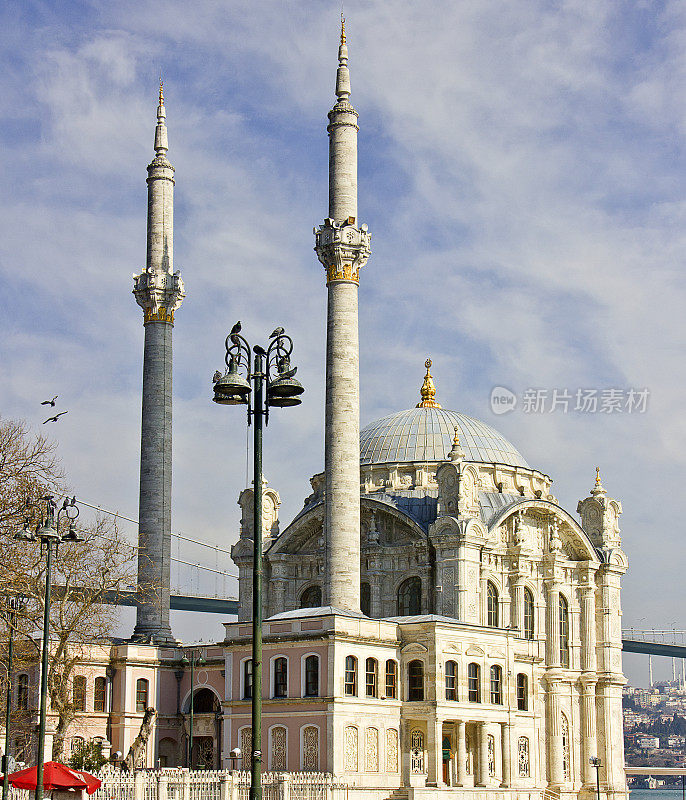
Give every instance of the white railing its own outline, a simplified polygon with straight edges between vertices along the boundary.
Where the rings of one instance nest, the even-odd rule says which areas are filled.
[[[133,774],[109,772],[101,776],[102,786],[91,796],[91,800],[249,800],[250,773],[246,771],[190,771],[183,769],[164,769],[159,771],[138,771]],[[345,800],[350,785],[341,782],[328,773],[307,772],[287,773],[266,772],[262,774],[263,800]],[[13,796],[10,800],[28,800],[28,798]]]

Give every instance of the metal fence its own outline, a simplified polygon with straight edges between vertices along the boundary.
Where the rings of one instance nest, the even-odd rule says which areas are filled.
[[[163,769],[158,771],[139,771],[133,774],[107,772],[101,776],[102,785],[92,796],[92,800],[249,800],[250,771],[190,771],[183,769]],[[265,772],[262,777],[263,800],[346,800],[349,785],[342,783],[329,773],[308,772],[286,773]],[[13,796],[10,800],[28,800],[28,798]]]

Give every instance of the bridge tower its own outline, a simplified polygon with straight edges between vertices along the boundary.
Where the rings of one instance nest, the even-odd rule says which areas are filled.
[[[172,334],[175,312],[180,306],[185,295],[184,283],[173,267],[173,210],[174,168],[167,158],[168,141],[162,81],[160,83],[159,98],[154,146],[155,156],[147,168],[148,175],[147,254],[145,267],[139,275],[134,275],[133,295],[144,311],[144,339],[139,517],[138,590],[137,618],[132,639],[157,644],[175,643],[170,626],[172,440]]]

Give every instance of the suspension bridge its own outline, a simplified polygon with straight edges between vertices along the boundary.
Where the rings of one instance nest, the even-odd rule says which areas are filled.
[[[176,548],[176,556],[172,555],[171,562],[176,565],[176,586],[171,590],[170,607],[174,610],[224,614],[233,616],[238,614],[238,599],[229,595],[227,581],[238,580],[237,571],[223,568],[220,561],[231,554],[229,549],[173,531],[171,535]],[[686,630],[668,629],[645,629],[629,628],[622,631],[623,651],[628,653],[686,659]],[[137,602],[137,593],[134,587],[107,592],[102,596],[105,602],[125,606],[135,606]],[[214,557],[214,566],[207,565],[181,558],[181,542],[194,547],[198,547]],[[127,516],[84,501],[76,501],[81,505],[111,517],[116,521],[120,520],[137,526],[139,521]],[[215,591],[213,595],[200,591],[200,574],[204,574],[203,587],[208,585],[206,578],[211,575],[214,579]],[[181,575],[185,572],[185,580],[182,587]],[[194,582],[198,590],[192,592]]]

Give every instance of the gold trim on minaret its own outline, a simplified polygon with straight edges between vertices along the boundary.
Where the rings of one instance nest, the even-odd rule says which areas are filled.
[[[163,82],[162,77],[160,74],[159,95],[159,104],[160,106],[164,104],[163,89]]]
[[[426,373],[423,384],[420,391],[421,397],[421,402],[417,404],[416,408],[424,408],[428,407],[435,408],[441,408],[441,405],[435,400],[436,390],[430,371],[432,363],[431,359],[427,359],[425,363]]]
[[[345,18],[343,14],[343,12],[341,12],[341,37],[340,42],[342,46],[346,43],[345,22]]]

